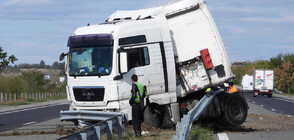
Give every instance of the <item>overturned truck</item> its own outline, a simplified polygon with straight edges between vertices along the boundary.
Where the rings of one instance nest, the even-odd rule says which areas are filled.
[[[128,114],[128,119],[132,121],[131,108],[128,101],[131,87],[131,75],[137,74],[140,83],[145,86],[146,94],[144,112],[144,118],[150,125],[158,127],[168,127],[180,120],[180,116],[186,113],[196,105],[198,101],[206,94],[205,90],[210,87],[214,87],[232,79],[234,76],[229,58],[216,25],[204,1],[202,0],[182,0],[159,7],[130,11],[117,11],[107,18],[105,22],[100,24],[90,25],[78,28],[68,40],[69,53],[61,53],[60,60],[65,58],[66,66],[65,65],[68,83],[66,87],[67,93],[67,99],[71,102],[70,106],[70,110],[97,110],[121,112]],[[243,96],[239,93],[228,94],[223,92],[214,99],[203,114],[201,118],[213,117],[222,124],[228,125],[237,126],[243,123],[247,116],[247,104]]]

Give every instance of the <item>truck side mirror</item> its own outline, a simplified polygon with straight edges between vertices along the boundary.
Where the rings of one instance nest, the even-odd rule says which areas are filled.
[[[127,73],[128,71],[128,65],[127,52],[120,52],[120,72],[123,73]]]
[[[67,54],[63,53],[61,53],[59,59],[61,62]]]

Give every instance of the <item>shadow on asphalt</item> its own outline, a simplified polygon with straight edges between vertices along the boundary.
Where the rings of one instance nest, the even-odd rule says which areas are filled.
[[[245,133],[258,131],[257,129],[249,128],[244,127],[243,125],[236,127],[230,126],[232,127],[228,127],[215,123],[213,123],[209,121],[207,122],[201,122],[199,125],[199,121],[197,124],[198,125],[202,126],[200,127],[208,128],[214,132],[212,133],[216,133],[229,132],[227,131],[232,132],[238,132],[241,133],[239,132],[243,133],[241,132]]]
[[[214,125],[212,128],[212,129],[214,132],[215,133],[228,132],[226,131],[235,132],[254,132],[258,130],[251,128],[245,128],[244,126],[234,127],[226,127],[218,125]]]

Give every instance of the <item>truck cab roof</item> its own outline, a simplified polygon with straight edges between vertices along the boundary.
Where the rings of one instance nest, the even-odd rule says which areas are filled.
[[[147,42],[164,42],[169,41],[171,40],[168,27],[167,24],[166,18],[163,16],[160,17],[152,18],[141,20],[132,20],[116,21],[108,22],[97,24],[86,26],[81,27],[77,29],[74,33],[74,35],[98,34],[112,34],[114,38],[115,39],[116,39],[133,36],[144,35],[146,36]]]

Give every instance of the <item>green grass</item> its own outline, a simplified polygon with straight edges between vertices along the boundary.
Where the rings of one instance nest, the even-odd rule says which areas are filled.
[[[210,128],[204,127],[197,125],[194,124],[189,132],[188,136],[188,140],[213,140],[213,133]]]

